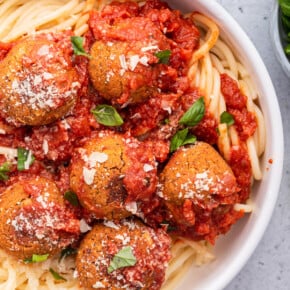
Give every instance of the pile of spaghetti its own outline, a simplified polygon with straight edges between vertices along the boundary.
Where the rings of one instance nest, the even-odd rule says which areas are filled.
[[[113,2],[109,1],[81,0],[20,1],[13,0],[0,2],[0,261],[0,289],[174,289],[190,266],[208,263],[214,259],[210,249],[219,235],[227,233],[233,224],[247,212],[251,212],[250,195],[253,182],[262,178],[259,161],[265,146],[265,132],[263,116],[258,104],[258,95],[248,73],[227,44],[220,38],[218,26],[206,16],[197,12],[184,15],[158,0]]]

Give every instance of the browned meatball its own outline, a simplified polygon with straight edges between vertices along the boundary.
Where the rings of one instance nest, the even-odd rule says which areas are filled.
[[[71,211],[66,206],[63,198],[54,182],[45,178],[38,177],[21,180],[7,188],[1,195],[0,200],[0,247],[11,254],[22,260],[31,258],[33,254],[42,255],[46,254],[53,255],[57,253],[75,241],[78,237],[80,233],[80,224]]]
[[[228,165],[214,148],[208,144],[203,142],[198,142],[197,144],[186,148],[182,148],[175,152],[165,167],[160,177],[162,188],[160,194],[164,200],[165,205],[172,216],[174,221],[184,232],[188,231],[187,235],[192,235],[196,239],[207,238],[210,240],[219,232],[218,226],[224,226],[222,221],[216,222],[219,218],[219,212],[221,217],[230,211],[231,207],[238,199],[238,188],[236,183],[236,179],[231,169]],[[237,219],[234,216],[233,222]],[[230,227],[231,222],[226,226]],[[192,233],[187,229],[191,228]],[[228,221],[232,220],[229,217]]]
[[[100,288],[116,290],[119,289],[146,289],[155,290],[160,289],[165,277],[165,272],[170,256],[170,238],[162,229],[154,230],[139,222],[129,221],[124,220],[120,223],[106,222],[103,224],[94,225],[93,230],[86,235],[81,244],[77,256],[76,265],[80,282],[85,289],[93,289]],[[130,251],[131,266],[122,267],[110,266],[116,254],[121,253],[126,250],[127,256]]]
[[[158,88],[158,79],[161,73],[161,67],[157,65],[159,60],[155,53],[162,50],[170,49],[169,41],[155,24],[147,18],[136,17],[131,19],[125,19],[105,28],[106,32],[93,44],[90,53],[92,57],[89,62],[89,73],[93,84],[96,89],[103,97],[112,102],[120,104],[137,103],[145,100],[153,94]],[[128,36],[126,39],[126,32]]]
[[[93,212],[98,218],[119,219],[129,215],[137,209],[136,201],[143,200],[147,200],[152,196],[156,189],[157,181],[157,170],[154,156],[149,148],[144,144],[131,137],[127,137],[117,134],[102,132],[99,135],[87,141],[83,147],[76,150],[73,156],[71,165],[70,184],[72,190],[77,194],[80,201],[83,206]]]
[[[95,88],[104,98],[113,102],[122,104],[127,103],[136,103],[147,99],[155,91],[152,80],[156,75],[156,70],[154,70],[152,66],[146,66],[141,70],[141,64],[139,63],[140,70],[129,68],[127,62],[130,58],[127,54],[128,46],[126,42],[116,42],[109,45],[102,41],[96,41],[91,49],[91,53],[92,57],[89,63],[89,73],[93,84]],[[135,57],[139,57],[136,53]],[[134,56],[132,54],[131,60]]]
[[[78,80],[78,74],[71,61],[72,52],[69,35],[63,34],[64,41],[55,41],[52,34],[35,36],[35,38],[31,37],[22,40],[15,45],[0,64],[0,109],[8,121],[16,125],[41,125],[50,123],[63,116],[73,107],[77,99],[77,92],[81,85]]]

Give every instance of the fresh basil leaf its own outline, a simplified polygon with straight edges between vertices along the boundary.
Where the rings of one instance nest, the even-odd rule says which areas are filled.
[[[66,193],[65,191],[64,198],[65,199],[71,203],[69,204],[73,204],[72,205],[77,207],[80,204],[77,196],[73,191],[67,191]]]
[[[130,246],[129,246],[122,248],[112,259],[108,268],[108,273],[110,273],[120,268],[131,266],[133,266],[135,265],[137,261],[135,256],[134,255]]]
[[[0,179],[1,181],[5,181],[8,180],[9,177],[8,174],[10,172],[11,164],[8,162],[3,163],[0,167]]]
[[[182,145],[184,146],[185,145],[189,144],[193,144],[195,143],[197,139],[196,136],[189,134],[188,134]]]
[[[225,123],[229,126],[233,125],[235,122],[233,117],[232,114],[231,114],[228,112],[224,111],[220,116],[220,123]]]
[[[179,131],[175,134],[171,140],[170,147],[170,152],[173,152],[178,149],[182,145],[188,134],[188,128],[186,128],[184,129]]]
[[[59,261],[71,255],[75,255],[77,253],[77,249],[73,248],[69,246],[68,247],[62,250],[60,254]]]
[[[193,135],[189,134],[189,130],[190,129],[186,128],[185,129],[178,131],[173,137],[170,144],[170,152],[174,152],[175,151],[180,147],[187,144],[192,144],[196,142],[196,137]]]
[[[17,168],[19,171],[23,171],[24,170],[29,169],[30,165],[32,165],[35,159],[35,157],[33,156],[31,151],[24,148],[19,147],[18,149],[17,147]]]
[[[155,53],[155,56],[159,59],[159,63],[166,64],[170,63],[169,62],[170,57],[171,55],[171,51],[169,50],[162,50],[164,51],[159,51]]]
[[[55,280],[60,280],[67,281],[67,279],[63,277],[57,272],[53,269],[51,267],[49,270],[52,275],[53,276]]]
[[[23,261],[26,263],[35,263],[42,262],[47,260],[49,256],[49,254],[40,255],[34,254],[33,254],[31,258],[28,258]]]
[[[205,113],[205,106],[204,99],[205,98],[201,97],[186,111],[179,121],[179,124],[181,124],[189,126],[194,126],[198,124],[203,118]]]
[[[123,120],[119,114],[114,107],[111,107],[113,106],[102,104],[104,105],[99,105],[94,109],[91,111],[94,115],[96,119],[98,122],[99,123],[106,126],[119,126],[123,124]]]
[[[91,58],[91,55],[87,53],[83,47],[84,39],[83,37],[77,36],[73,36],[71,37],[71,41],[73,48],[73,50],[75,55],[79,55],[84,56],[88,58]]]

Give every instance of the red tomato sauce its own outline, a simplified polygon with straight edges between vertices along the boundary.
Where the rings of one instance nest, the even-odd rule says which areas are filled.
[[[225,98],[226,103],[228,112],[233,116],[235,121],[234,125],[237,130],[240,137],[241,143],[239,147],[234,146],[231,150],[230,159],[229,163],[237,179],[238,184],[241,188],[240,195],[240,202],[245,202],[248,197],[249,197],[250,191],[252,172],[251,165],[247,150],[246,149],[246,145],[244,142],[251,136],[255,133],[257,126],[257,121],[253,113],[247,110],[247,97],[244,95],[242,93],[238,87],[237,83],[232,78],[225,74],[221,74],[221,90]]]
[[[137,147],[132,144],[127,144],[126,153],[130,159],[130,165],[124,178],[123,182],[128,192],[128,196],[127,201],[146,200],[150,200],[154,194],[156,186],[158,181],[157,176],[157,169],[155,163],[155,159],[152,158],[154,155],[152,151],[152,147],[144,142]],[[147,169],[145,171],[143,166],[147,166]]]
[[[244,202],[249,198],[251,185],[252,172],[251,165],[249,158],[248,153],[245,147],[245,144],[241,144],[241,146],[237,147],[232,147],[231,152],[229,163],[237,179],[237,182],[240,188],[239,198],[239,202]]]
[[[0,62],[3,58],[4,60],[4,58],[12,47],[13,45],[12,43],[8,43],[0,42]]]
[[[233,115],[235,122],[235,126],[239,134],[240,138],[244,141],[248,138],[253,135],[257,127],[257,122],[255,117],[253,113],[248,111],[246,106],[247,104],[247,97],[244,95],[242,93],[238,87],[237,83],[230,77],[226,74],[221,74],[221,91],[224,96],[227,107],[228,112]]]

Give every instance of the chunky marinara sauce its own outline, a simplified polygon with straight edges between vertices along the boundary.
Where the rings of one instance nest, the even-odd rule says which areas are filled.
[[[240,201],[245,201],[249,196],[250,192],[251,178],[252,174],[250,160],[247,151],[245,142],[248,138],[254,134],[257,127],[257,123],[255,115],[247,110],[247,97],[243,95],[238,86],[236,82],[226,74],[221,74],[221,90],[225,98],[226,103],[228,112],[231,113],[234,118],[235,124],[235,128],[237,129],[241,142],[240,147],[233,147],[231,150],[231,154],[229,162],[236,177],[239,185],[241,187],[240,196]]]

